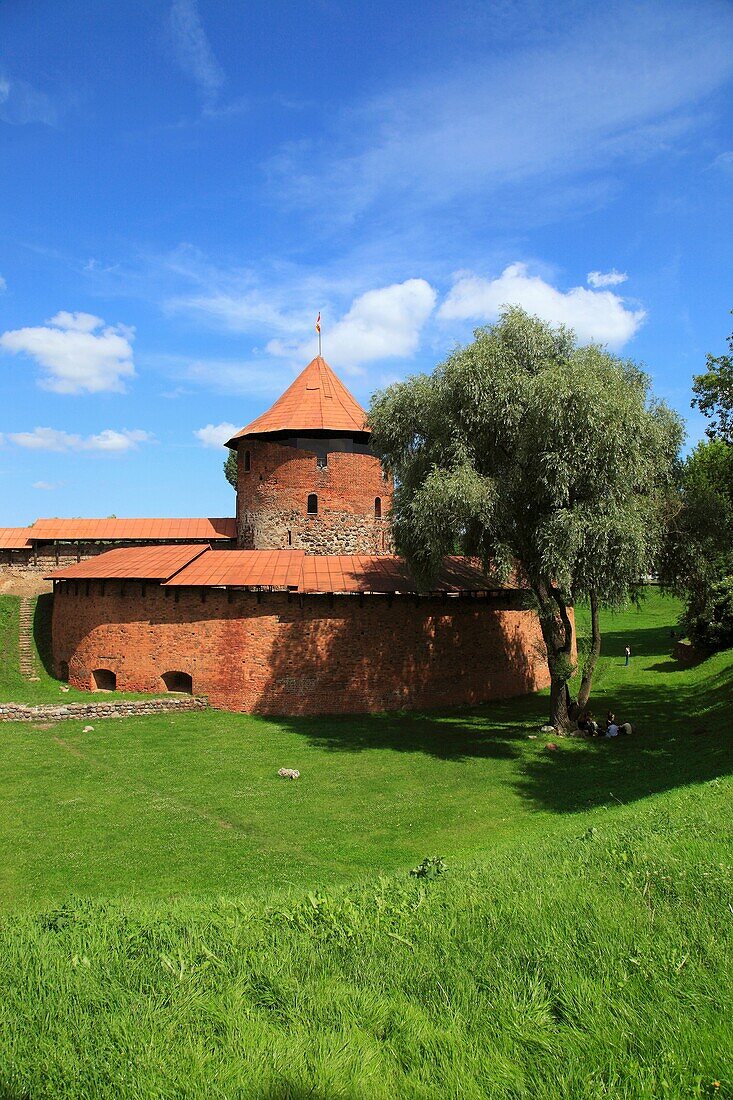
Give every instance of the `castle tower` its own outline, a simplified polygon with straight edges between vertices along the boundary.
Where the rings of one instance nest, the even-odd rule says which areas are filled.
[[[321,356],[314,358],[270,409],[230,439],[226,445],[238,452],[237,500],[238,546],[251,549],[276,549],[299,548],[315,554],[373,554],[393,552],[388,517],[392,499],[393,483],[382,475],[381,464],[371,450],[365,412]]]

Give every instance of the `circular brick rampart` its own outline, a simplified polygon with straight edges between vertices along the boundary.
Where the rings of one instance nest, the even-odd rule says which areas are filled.
[[[207,696],[213,706],[239,711],[283,715],[353,713],[409,708],[438,708],[479,703],[538,690],[549,682],[537,615],[521,606],[521,593],[485,598],[290,595],[284,592],[260,593],[214,589],[168,589],[148,582],[94,582],[60,585],[54,598],[53,649],[57,674],[68,666],[69,682],[78,688],[89,689],[96,669],[115,673],[117,690],[152,693],[161,692],[164,674],[173,670],[191,676],[193,691]]]

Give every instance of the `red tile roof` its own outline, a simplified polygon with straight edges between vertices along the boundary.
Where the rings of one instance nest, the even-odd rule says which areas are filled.
[[[198,557],[209,552],[209,547],[201,545],[179,545],[165,546],[153,545],[138,547],[125,547],[111,550],[100,555],[54,571],[46,579],[62,580],[71,579],[120,579],[165,581]]]
[[[414,593],[419,590],[405,560],[395,556],[308,556],[304,557],[300,588],[301,592],[341,592]],[[431,590],[443,592],[483,591],[504,587],[489,578],[474,560],[458,557],[445,557],[442,569]]]
[[[230,586],[253,587],[265,586],[298,588],[305,554],[303,550],[212,550],[198,558],[167,582],[170,586],[204,586],[209,587]]]
[[[286,588],[304,593],[414,593],[418,590],[404,559],[390,556],[329,556],[309,555],[301,550],[213,550],[198,546],[118,548],[99,556],[53,572],[50,577],[57,580],[70,579],[118,578],[159,580],[172,587],[261,587]],[[448,592],[496,590],[508,586],[499,584],[486,575],[474,559],[447,557],[431,591]]]
[[[30,529],[23,527],[11,527],[7,528],[0,528],[0,549],[24,549],[31,547],[30,536]]]
[[[38,519],[29,530],[29,536],[33,541],[58,540],[83,541],[150,540],[177,539],[236,540],[236,519],[228,518],[184,518],[162,519],[153,518],[71,519]]]
[[[365,433],[369,431],[365,424],[366,414],[364,410],[343,384],[323,358],[315,357],[269,410],[261,415],[229,440],[226,446],[231,446],[234,441],[246,436],[258,436],[276,432],[323,431]]]

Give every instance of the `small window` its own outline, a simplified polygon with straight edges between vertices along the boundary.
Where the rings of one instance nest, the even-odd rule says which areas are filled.
[[[328,454],[317,455],[317,468],[323,469],[328,467]]]
[[[191,675],[184,672],[176,671],[170,671],[162,675],[162,679],[165,685],[167,691],[181,693],[192,694],[192,679]]]
[[[244,452],[244,465],[243,463],[244,472],[250,472],[251,468],[251,454],[249,450]]]
[[[64,682],[68,682],[69,676],[69,664],[65,661],[60,661],[58,668],[59,679]]]
[[[288,529],[287,534],[287,544],[288,546],[292,546],[292,531]]]
[[[98,691],[112,691],[116,690],[116,674],[109,669],[99,668],[92,671],[92,689]]]
[[[380,497],[376,497],[374,505],[374,513],[376,519],[382,519],[382,502]]]
[[[318,515],[318,498],[316,494],[309,494],[307,501],[307,513],[310,515]]]

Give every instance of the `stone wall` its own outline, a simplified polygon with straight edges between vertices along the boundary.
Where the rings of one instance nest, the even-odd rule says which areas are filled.
[[[170,712],[178,712],[207,709],[208,701],[202,697],[188,697],[184,698],[120,701],[99,699],[89,703],[54,704],[33,706],[10,703],[0,703],[0,721],[51,721],[130,717]]]
[[[237,520],[240,546],[249,549],[269,549],[298,548],[314,554],[393,553],[388,515],[391,506],[393,487],[390,479],[383,478],[380,461],[373,455],[333,451],[329,453],[326,467],[318,466],[317,453],[269,441],[245,440],[238,449]],[[315,493],[318,500],[318,514],[308,514],[308,496]],[[375,517],[375,502],[378,497],[381,503],[381,518]],[[250,454],[250,469],[245,470],[244,454]]]
[[[53,646],[57,675],[65,661],[71,685],[88,689],[95,668],[114,671],[119,691],[160,692],[164,672],[179,671],[191,675],[195,692],[207,695],[213,705],[233,710],[285,715],[369,712],[402,708],[436,708],[484,702],[537,690],[549,682],[537,614],[521,607],[521,594],[510,593],[497,599],[393,596],[306,596],[198,589],[173,590],[137,582],[102,583],[91,581],[59,585],[54,601]]]

